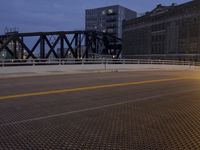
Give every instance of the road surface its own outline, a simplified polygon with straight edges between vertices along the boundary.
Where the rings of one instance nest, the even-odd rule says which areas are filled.
[[[0,149],[5,150],[42,149],[97,150],[109,150],[152,149],[200,149],[200,72],[176,71],[143,71],[141,72],[121,72],[80,74],[72,75],[59,75],[35,77],[28,77],[0,79]]]

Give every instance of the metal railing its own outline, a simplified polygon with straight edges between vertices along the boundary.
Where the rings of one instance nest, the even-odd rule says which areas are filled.
[[[83,64],[81,65],[88,64],[128,64],[147,64],[166,65],[185,65],[196,66],[200,66],[200,62],[185,61],[171,60],[164,60],[138,59],[91,59],[93,58],[87,59],[72,59],[66,58],[68,59],[31,59],[27,60],[21,59],[0,59],[0,67],[9,66],[26,66],[45,65],[78,65]]]

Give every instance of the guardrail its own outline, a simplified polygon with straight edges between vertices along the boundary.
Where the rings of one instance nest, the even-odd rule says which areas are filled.
[[[200,62],[183,61],[173,60],[164,60],[138,59],[31,59],[27,60],[21,59],[0,59],[0,67],[9,66],[25,66],[44,65],[68,65],[93,64],[154,64],[173,65],[185,65],[196,66],[200,66]]]

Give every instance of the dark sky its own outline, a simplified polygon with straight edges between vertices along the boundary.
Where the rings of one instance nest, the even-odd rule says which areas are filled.
[[[172,3],[176,3],[178,4],[190,1],[191,0],[1,0],[0,9],[0,33],[3,34],[6,27],[12,28],[10,27],[15,27],[19,28],[20,32],[43,31],[67,30],[80,30],[84,29],[84,21],[85,9],[118,4],[125,6],[131,9],[135,10],[140,13],[152,10],[156,5],[160,3],[164,5],[168,5]]]

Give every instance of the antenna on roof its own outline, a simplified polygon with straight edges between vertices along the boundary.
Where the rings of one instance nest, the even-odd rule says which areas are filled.
[[[19,28],[15,27],[10,28],[12,27],[5,27],[4,32],[5,34],[14,33],[18,33],[19,32]]]

